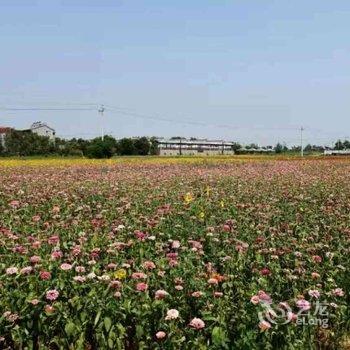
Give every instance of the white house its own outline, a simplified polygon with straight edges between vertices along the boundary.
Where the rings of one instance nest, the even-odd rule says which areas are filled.
[[[13,129],[9,127],[0,127],[0,143],[4,148],[5,146],[5,140],[6,134],[10,132]]]
[[[324,150],[324,155],[350,155],[350,149],[340,150],[339,150],[328,149]]]
[[[30,128],[30,131],[40,136],[45,136],[50,138],[50,140],[54,141],[55,139],[55,135],[56,133],[54,129],[50,127],[45,123],[41,122],[36,122],[32,124]]]

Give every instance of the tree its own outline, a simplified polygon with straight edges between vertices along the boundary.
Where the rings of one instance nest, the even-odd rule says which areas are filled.
[[[111,158],[116,151],[117,147],[117,145],[116,141],[113,137],[109,136],[105,136],[103,140],[101,139],[103,138],[96,138],[91,141],[89,145],[87,145],[86,150],[86,156],[90,158]]]
[[[278,142],[274,148],[276,154],[278,154],[282,153],[284,149],[283,150],[283,146],[282,144]]]
[[[13,130],[5,136],[5,144],[6,152],[10,155],[30,156],[31,155],[47,155],[55,152],[55,146],[48,137],[40,136],[36,134],[31,132],[26,132]]]
[[[156,137],[151,137],[150,140],[150,154],[153,155],[157,155],[158,153],[158,149],[159,143]]]
[[[1,138],[0,141],[0,155],[3,155],[4,151],[4,147],[3,146]]]
[[[344,146],[341,140],[338,140],[335,144],[335,150],[343,150],[344,148]]]
[[[120,140],[119,141],[117,146],[118,152],[118,154],[123,155],[134,155],[135,153],[135,148],[133,140],[129,138],[124,138]]]
[[[346,139],[343,143],[344,150],[345,149],[350,149],[350,142],[347,140]]]
[[[258,149],[259,147],[257,144],[253,143],[252,143],[248,145],[247,144],[246,149]]]
[[[136,139],[134,142],[135,153],[138,155],[144,156],[149,154],[150,148],[150,144],[149,140],[146,137],[143,137]]]
[[[235,152],[239,151],[242,147],[238,142],[234,142],[231,147],[234,152]]]

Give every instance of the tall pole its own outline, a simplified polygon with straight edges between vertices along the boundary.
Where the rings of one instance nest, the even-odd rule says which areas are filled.
[[[301,157],[305,156],[304,155],[303,146],[303,133],[304,129],[302,126],[300,129],[301,145]]]
[[[101,105],[98,111],[100,115],[101,119],[101,138],[103,142],[104,140],[104,131],[103,120],[104,122],[103,116],[105,109],[103,105]]]

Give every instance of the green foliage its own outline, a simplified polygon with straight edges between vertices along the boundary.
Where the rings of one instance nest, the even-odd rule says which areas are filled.
[[[236,152],[242,148],[241,144],[237,143],[239,142],[234,142],[232,146],[232,150],[235,152]]]
[[[151,137],[150,140],[150,154],[153,155],[157,155],[158,153],[158,142],[156,137]]]
[[[86,148],[85,155],[89,158],[111,158],[116,151],[117,146],[116,141],[113,137],[107,136],[105,136],[103,140],[100,138],[94,138]]]
[[[5,136],[5,146],[6,154],[11,155],[27,156],[36,155],[44,155],[53,154],[55,151],[55,147],[54,143],[50,141],[49,137],[40,136],[35,133],[13,130]]]
[[[134,140],[134,142],[135,154],[138,155],[144,156],[149,154],[150,150],[150,141],[145,137],[141,137]]]
[[[118,154],[121,155],[135,155],[136,151],[134,142],[132,139],[128,138],[121,138],[123,139],[119,140],[117,148],[118,150]]]

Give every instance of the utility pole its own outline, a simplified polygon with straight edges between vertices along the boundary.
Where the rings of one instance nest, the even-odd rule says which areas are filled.
[[[305,156],[304,155],[303,146],[303,133],[304,129],[301,125],[300,131],[301,143],[301,157]]]
[[[101,136],[103,142],[104,140],[104,130],[103,123],[104,121],[103,116],[105,109],[103,105],[102,104],[98,110],[99,113],[101,118]]]

